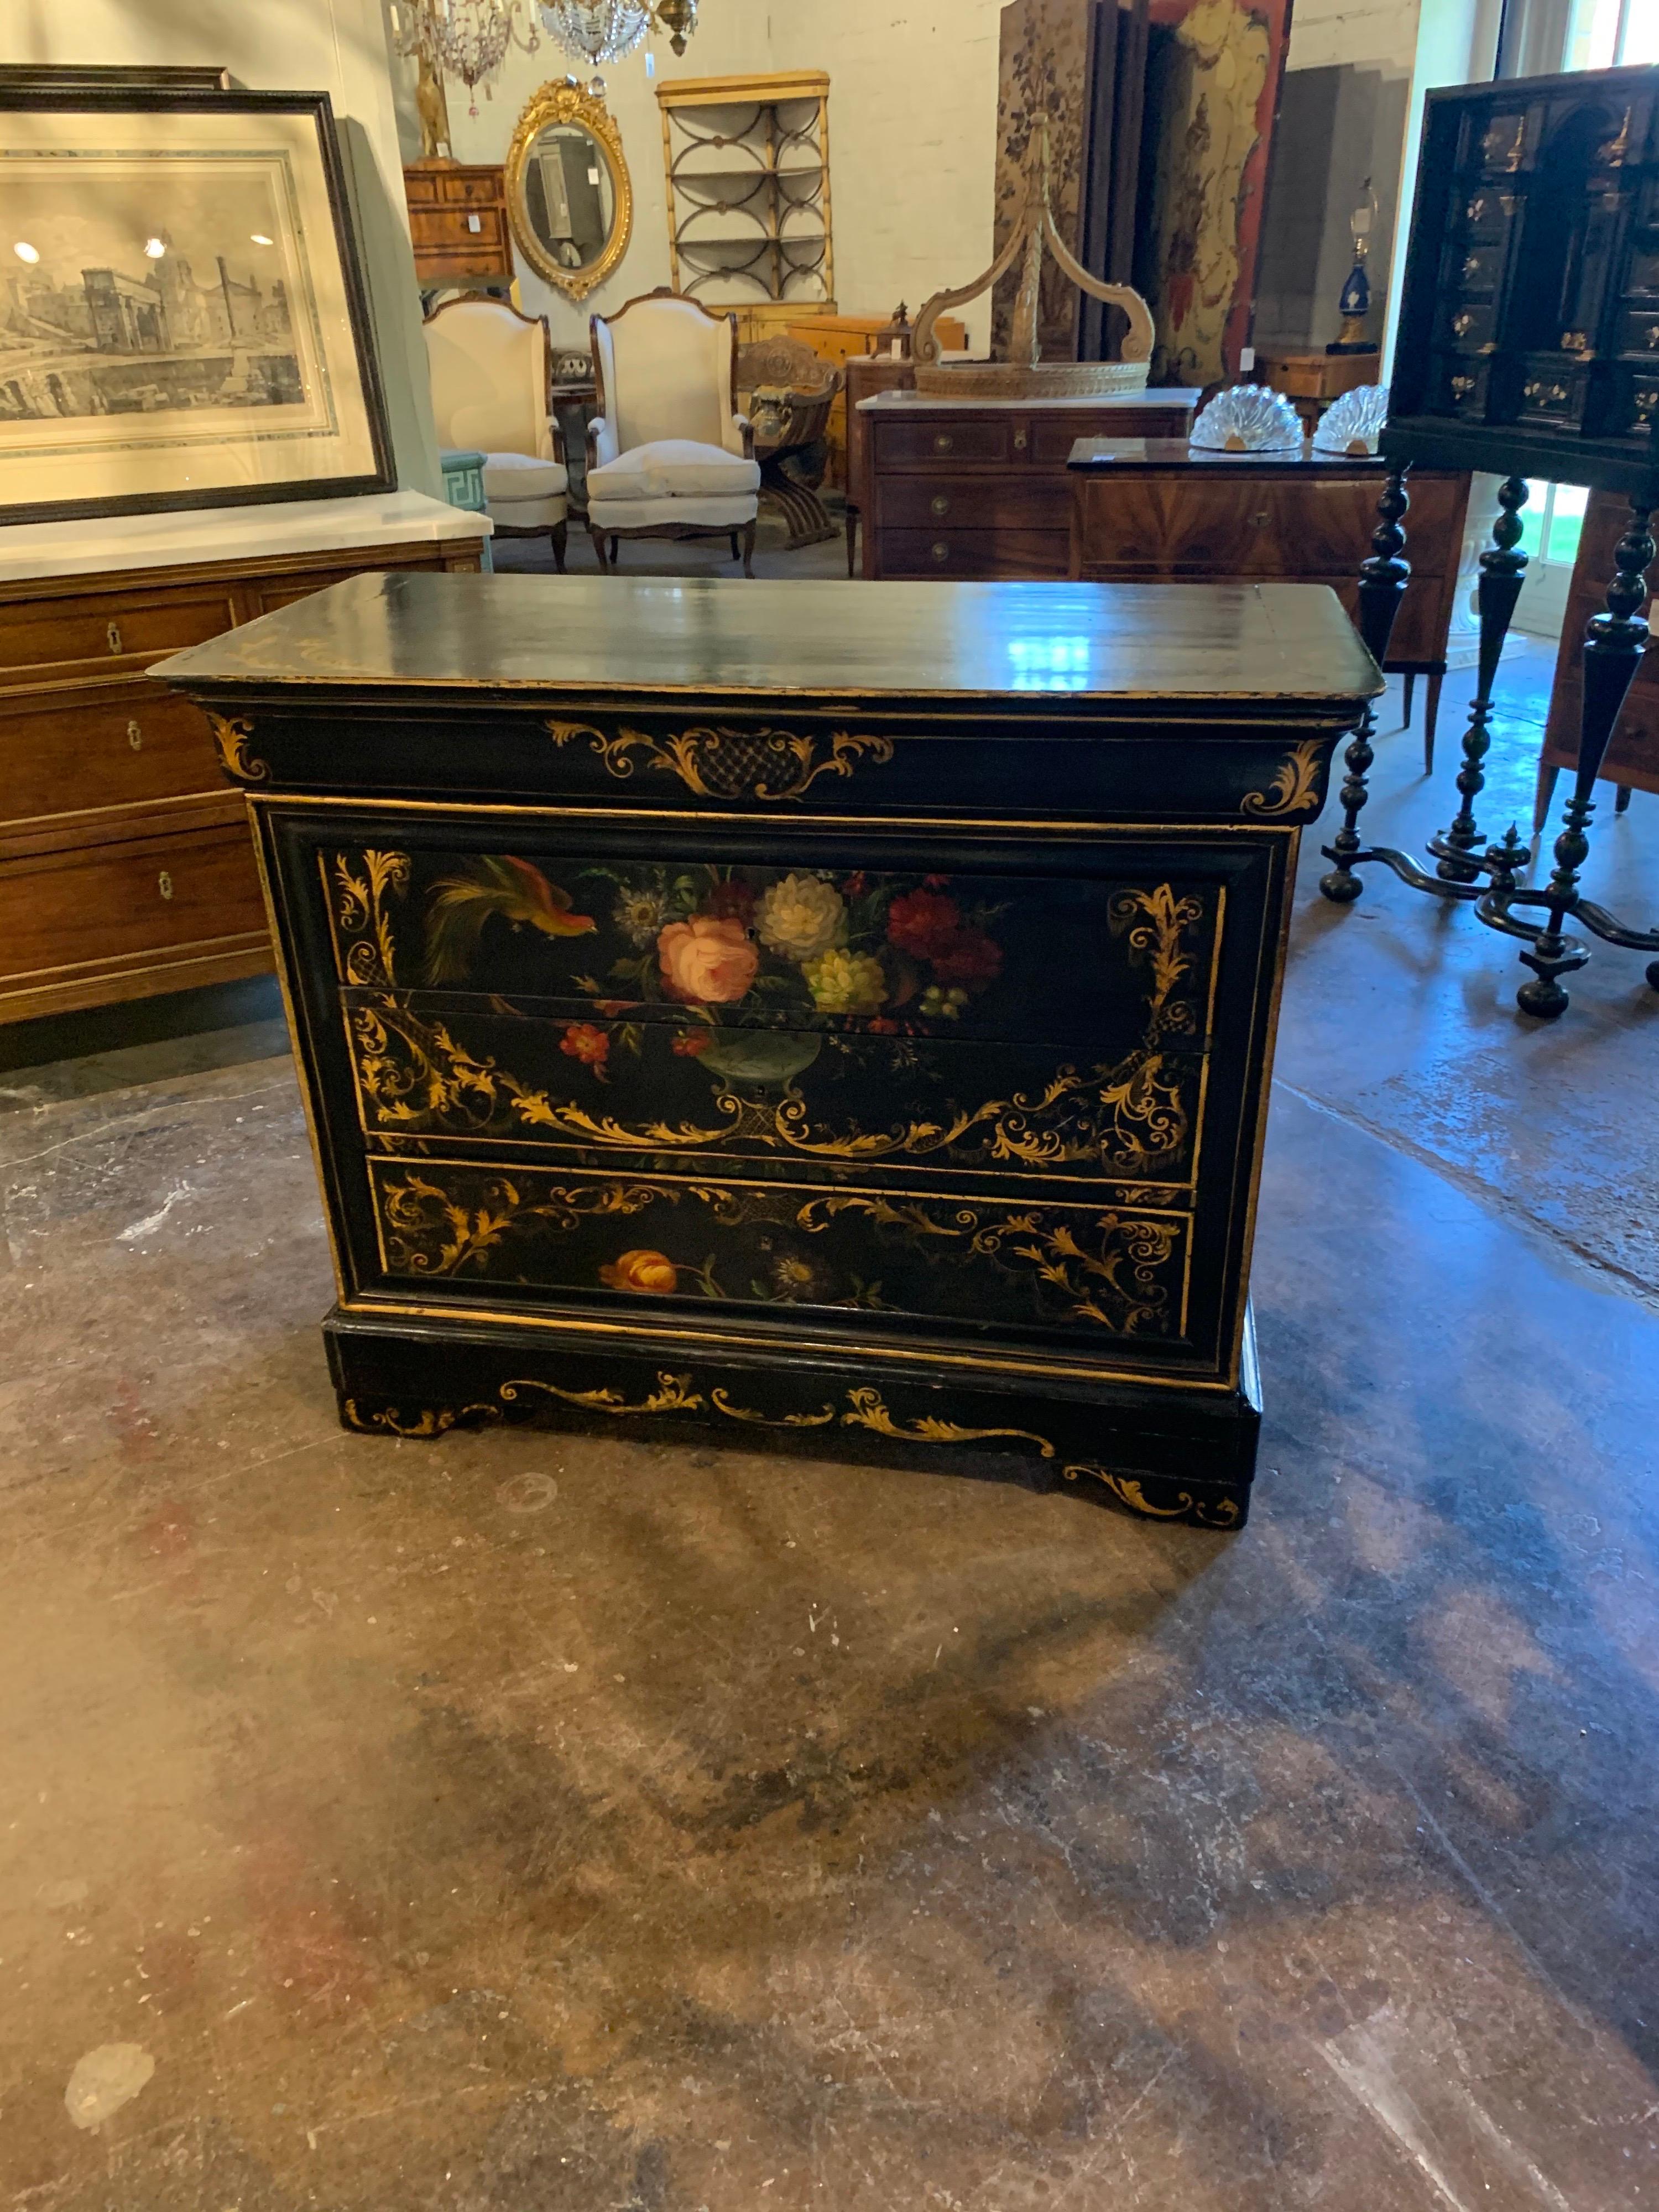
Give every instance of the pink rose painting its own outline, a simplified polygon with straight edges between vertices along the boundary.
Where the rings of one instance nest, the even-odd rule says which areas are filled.
[[[687,1002],[707,1004],[731,1003],[744,997],[753,983],[759,963],[759,951],[739,920],[698,913],[688,921],[672,922],[662,929],[658,939],[659,965],[669,994]]]

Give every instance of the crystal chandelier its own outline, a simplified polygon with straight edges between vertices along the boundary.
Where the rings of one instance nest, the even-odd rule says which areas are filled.
[[[596,65],[621,59],[640,44],[654,21],[669,34],[675,54],[684,53],[686,39],[696,26],[698,0],[540,0],[539,10],[544,25],[553,40],[568,52]]]
[[[400,53],[423,60],[439,72],[460,78],[469,89],[469,113],[477,117],[476,89],[483,82],[489,98],[488,79],[500,68],[510,46],[516,43],[527,52],[534,52],[540,44],[532,21],[526,34],[519,23],[520,0],[404,0],[392,9],[393,27]]]

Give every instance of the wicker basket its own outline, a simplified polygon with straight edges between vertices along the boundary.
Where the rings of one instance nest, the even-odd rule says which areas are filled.
[[[1149,362],[1040,362],[1033,367],[1002,362],[916,365],[915,387],[919,397],[985,400],[991,399],[1092,398],[1140,392],[1148,386]]]

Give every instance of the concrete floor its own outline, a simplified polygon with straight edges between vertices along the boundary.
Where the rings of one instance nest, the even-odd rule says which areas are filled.
[[[1510,946],[1383,880],[1342,915],[1314,899],[1307,854],[1255,1269],[1269,1419],[1258,1505],[1237,1540],[1164,1528],[1007,1483],[514,1431],[416,1443],[344,1437],[335,1426],[315,1323],[331,1296],[323,1235],[293,1079],[258,993],[226,1003],[223,1026],[139,1043],[116,1028],[35,1033],[78,1057],[6,1076],[0,1134],[11,1340],[0,1440],[9,1540],[0,1569],[0,2207],[6,2212],[1604,2212],[1659,2201],[1659,1823],[1655,1469],[1659,1356],[1651,1097],[1658,1004],[1632,955],[1599,954],[1557,1029],[1520,1027]],[[1384,738],[1370,825],[1406,842],[1448,813],[1463,684],[1451,682],[1437,782],[1423,789],[1413,738]],[[1599,841],[1595,884],[1638,913],[1659,870],[1659,801],[1641,799]],[[1494,823],[1527,809],[1538,668],[1509,668]]]

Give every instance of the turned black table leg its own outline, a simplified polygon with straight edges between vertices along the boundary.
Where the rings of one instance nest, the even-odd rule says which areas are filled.
[[[1502,483],[1498,495],[1499,512],[1492,531],[1493,543],[1480,556],[1477,593],[1480,623],[1477,687],[1463,743],[1463,761],[1455,783],[1462,798],[1457,813],[1443,836],[1431,841],[1429,850],[1437,857],[1437,875],[1447,882],[1469,884],[1477,881],[1480,872],[1469,858],[1480,841],[1473,805],[1485,781],[1483,763],[1489,748],[1492,696],[1503,648],[1528,566],[1528,556],[1516,550],[1522,531],[1518,512],[1528,497],[1527,482],[1513,475]]]
[[[1409,463],[1391,467],[1378,503],[1379,521],[1371,538],[1372,553],[1362,565],[1358,589],[1359,635],[1375,661],[1382,667],[1397,612],[1410,575],[1409,564],[1402,556],[1407,538],[1401,526],[1409,504],[1406,483]],[[1368,702],[1345,756],[1345,779],[1340,793],[1345,819],[1333,842],[1321,850],[1334,865],[1319,881],[1322,895],[1334,902],[1347,903],[1358,899],[1364,886],[1352,863],[1364,848],[1355,824],[1368,799],[1367,775],[1374,757],[1375,713]]]
[[[1583,652],[1582,721],[1575,787],[1564,811],[1564,828],[1554,846],[1555,867],[1544,893],[1548,903],[1545,926],[1521,958],[1535,974],[1517,993],[1517,1003],[1526,1012],[1547,1020],[1559,1016],[1570,1001],[1558,978],[1585,964],[1589,950],[1562,935],[1561,921],[1578,904],[1577,877],[1589,850],[1586,830],[1594,806],[1594,788],[1619,713],[1633,679],[1648,636],[1648,625],[1637,613],[1647,597],[1645,574],[1657,550],[1648,524],[1652,509],[1632,503],[1629,525],[1615,551],[1615,572],[1606,593],[1607,611],[1590,620]]]

